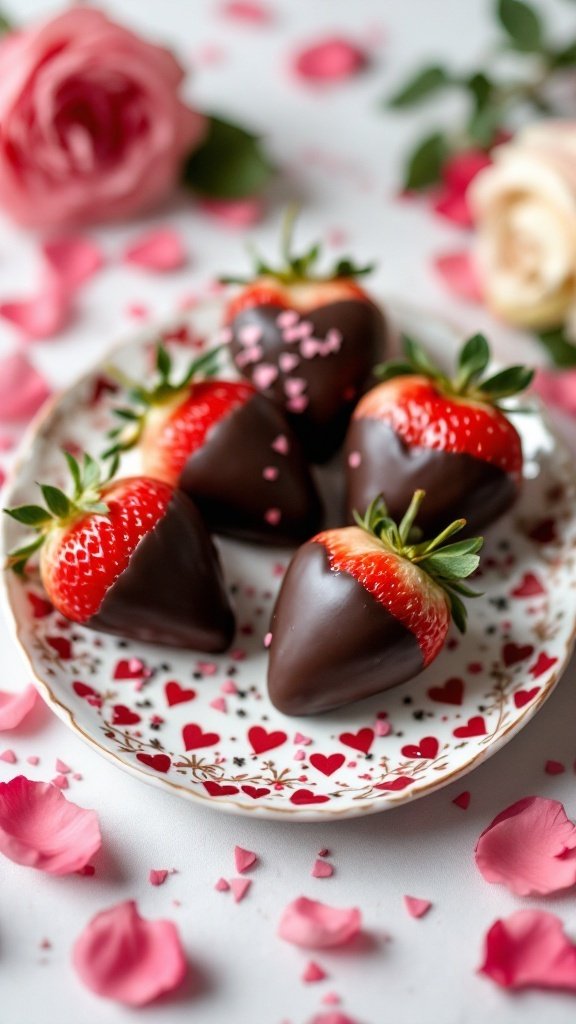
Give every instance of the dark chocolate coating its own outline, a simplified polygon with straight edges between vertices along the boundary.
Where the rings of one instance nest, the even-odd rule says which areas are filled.
[[[375,304],[367,300],[344,300],[334,302],[302,314],[300,318],[313,324],[313,337],[324,341],[329,330],[336,327],[342,334],[342,344],[338,352],[306,358],[300,356],[300,342],[286,344],[275,320],[285,309],[277,305],[256,306],[242,311],[231,324],[232,334],[231,350],[239,372],[253,382],[254,369],[263,363],[278,368],[278,377],[264,393],[285,408],[291,425],[301,441],[308,461],[321,463],[327,461],[342,445],[353,408],[368,385],[373,383],[371,373],[374,364],[385,358],[388,332],[383,314]],[[263,334],[258,344],[262,351],[262,359],[247,366],[238,365],[237,358],[244,348],[239,342],[239,329],[247,325],[256,325]],[[306,409],[295,414],[286,408],[285,382],[295,377],[306,381],[305,397],[309,400]],[[287,374],[281,368],[279,360],[284,352],[299,356],[299,364]]]
[[[224,417],[211,428],[203,446],[190,456],[181,475],[179,486],[195,501],[211,530],[242,539],[276,545],[299,543],[318,532],[322,519],[322,508],[319,496],[298,442],[291,431],[281,410],[261,394],[256,395]],[[271,447],[279,436],[286,437],[288,450],[285,455]],[[266,479],[263,472],[267,467],[279,470],[276,480]],[[266,520],[266,513],[278,509],[281,517],[278,522]]]
[[[416,489],[425,489],[426,495],[416,523],[430,538],[455,519],[466,518],[467,526],[458,536],[470,536],[496,519],[509,509],[517,495],[517,487],[512,477],[502,469],[467,454],[444,452],[406,445],[387,423],[376,419],[358,418],[351,421],[346,442],[347,505],[349,522],[354,509],[363,515],[372,500],[382,492],[391,517],[398,521],[402,518]],[[349,464],[350,453],[360,454],[360,464],[356,467]]]
[[[298,550],[288,569],[276,602],[270,626],[272,637],[269,652],[268,687],[270,698],[276,708],[288,715],[306,715],[330,710],[388,689],[413,677],[423,669],[423,657],[416,638],[349,574],[332,570],[324,546],[309,541]]]
[[[231,644],[235,629],[234,615],[227,596],[218,554],[198,510],[190,498],[175,490],[164,516],[141,540],[135,549],[126,568],[107,593],[97,613],[86,623],[88,627],[136,640],[214,653],[226,650]]]

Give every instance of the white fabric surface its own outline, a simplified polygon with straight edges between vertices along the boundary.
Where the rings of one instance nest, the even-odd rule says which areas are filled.
[[[0,749],[14,748],[20,765],[0,764],[0,781],[9,779],[21,768],[32,778],[51,779],[58,756],[84,776],[67,794],[100,814],[104,842],[95,877],[49,878],[0,858],[0,1020],[5,1024],[126,1024],[136,1014],[98,1000],[82,987],[69,963],[72,941],[94,913],[121,900],[134,897],[145,915],[176,920],[198,977],[174,999],[141,1012],[142,1019],[162,1024],[196,1021],[206,1024],[303,1024],[320,1010],[322,993],[332,990],[343,996],[342,1009],[363,1024],[482,1024],[486,1021],[559,1024],[574,1019],[574,998],[552,994],[506,995],[476,974],[485,929],[498,917],[524,906],[546,906],[558,913],[576,938],[576,911],[572,895],[546,901],[520,900],[481,880],[473,861],[474,840],[497,812],[516,799],[534,793],[564,800],[569,816],[576,817],[573,763],[576,753],[576,672],[573,666],[541,713],[510,745],[463,782],[399,810],[357,821],[307,826],[235,818],[194,806],[143,784],[111,766],[40,705],[24,730],[0,736]],[[276,22],[272,28],[234,27],[219,16],[216,0],[112,0],[103,6],[144,32],[172,42],[186,61],[208,44],[222,48],[223,61],[199,69],[188,87],[200,106],[237,116],[269,135],[271,150],[291,175],[276,185],[272,193],[279,210],[288,196],[300,195],[306,207],[302,239],[333,227],[346,231],[354,256],[381,260],[374,286],[385,294],[425,305],[468,327],[488,327],[500,356],[519,355],[519,336],[493,324],[485,313],[457,307],[439,290],[430,267],[431,253],[462,246],[462,235],[414,204],[393,201],[402,151],[435,117],[426,112],[404,117],[378,113],[378,100],[412,67],[439,55],[451,56],[461,68],[484,51],[489,35],[488,0],[275,0]],[[147,225],[173,223],[184,235],[193,254],[192,268],[161,278],[111,261],[145,224],[95,230],[112,263],[79,295],[76,322],[56,341],[34,345],[30,355],[57,387],[65,385],[133,325],[125,310],[130,302],[145,302],[154,317],[165,319],[181,296],[219,272],[244,269],[243,236],[220,227],[189,205],[148,219]],[[341,906],[359,905],[372,941],[361,951],[314,956],[331,975],[327,982],[305,986],[299,978],[309,957],[274,937],[283,905],[302,893]],[[374,46],[374,69],[351,83],[313,90],[293,81],[286,64],[294,46],[338,28]],[[4,221],[0,225],[0,296],[32,290],[39,271],[35,238]],[[212,888],[219,875],[231,876],[235,843],[256,851],[261,859],[248,897],[239,906]],[[27,683],[27,673],[5,625],[0,621],[1,688],[16,688]],[[50,0],[14,0],[6,12],[19,20],[53,9]],[[330,848],[337,871],[331,880],[311,879],[310,871],[318,849]],[[410,920],[401,904],[404,893],[433,900],[433,910],[421,921]],[[278,219],[271,213],[255,237],[273,254]],[[331,153],[344,163],[337,173],[310,161],[310,149]],[[570,4],[542,3],[560,28],[570,22]],[[149,886],[149,868],[177,868],[162,888]],[[543,772],[547,757],[565,761],[569,771],[554,779]],[[464,813],[451,802],[464,788],[472,791],[471,807]],[[14,345],[12,329],[0,323],[0,354]],[[30,753],[42,758],[36,769],[24,763]],[[523,352],[530,359],[535,352],[527,340]],[[53,942],[50,951],[39,948],[45,938]]]

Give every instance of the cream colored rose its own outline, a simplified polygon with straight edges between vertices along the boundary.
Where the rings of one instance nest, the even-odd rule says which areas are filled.
[[[514,325],[537,328],[561,325],[576,302],[576,122],[549,122],[522,129],[512,141],[494,150],[494,164],[478,174],[471,185],[468,195],[478,230],[476,256],[486,301],[496,314]]]

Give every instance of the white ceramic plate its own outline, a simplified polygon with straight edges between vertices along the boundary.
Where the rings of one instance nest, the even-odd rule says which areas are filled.
[[[22,581],[5,571],[5,594],[16,638],[29,661],[43,696],[56,713],[88,742],[113,761],[144,780],[225,811],[295,820],[327,820],[376,813],[429,793],[467,773],[506,743],[536,712],[553,689],[569,657],[574,639],[576,615],[576,490],[570,458],[537,412],[515,417],[526,450],[525,486],[515,510],[488,532],[483,561],[482,598],[470,603],[469,631],[463,640],[455,633],[437,661],[418,678],[380,696],[317,718],[285,718],[268,701],[265,682],[266,656],[263,645],[273,601],[290,554],[224,541],[218,544],[237,609],[238,633],[230,653],[215,657],[125,642],[69,624],[46,605],[38,580]],[[101,383],[111,361],[136,378],[151,366],[151,334],[116,348],[112,356],[57,399],[29,433],[5,498],[10,505],[35,498],[35,480],[64,483],[60,448],[71,443],[98,455],[115,400]],[[173,344],[175,357],[185,363],[203,338],[214,338],[221,310],[211,304],[194,311],[188,322],[190,344]],[[406,311],[398,315],[403,325],[432,349],[452,349],[456,340],[445,325]],[[19,539],[19,527],[5,516],[1,532],[4,551]]]

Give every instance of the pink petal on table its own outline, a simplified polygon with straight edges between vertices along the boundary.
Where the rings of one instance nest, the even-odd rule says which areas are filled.
[[[252,884],[251,879],[243,878],[231,878],[229,884],[229,885],[236,903],[241,902],[251,885]]]
[[[546,404],[570,415],[576,416],[576,369],[556,371],[552,370],[538,369],[533,386],[535,391]]]
[[[576,827],[568,820],[561,802],[539,797],[527,797],[513,804],[496,817],[480,836],[475,851],[476,863],[483,877],[489,882],[504,884],[517,895],[546,894],[570,887],[576,883]]]
[[[330,36],[303,49],[296,55],[294,62],[294,69],[301,78],[311,82],[333,82],[342,81],[354,76],[364,69],[368,62],[367,54],[359,46],[343,37],[337,36]]]
[[[265,212],[265,205],[260,197],[250,197],[243,199],[227,200],[208,198],[200,200],[199,205],[202,210],[226,226],[238,230],[243,229],[254,225],[262,220]]]
[[[309,1024],[358,1024],[358,1022],[347,1015],[338,1011],[331,1011],[333,1012],[321,1013],[315,1016],[309,1022]]]
[[[227,880],[222,877],[217,880],[214,887],[217,891],[221,892],[225,891],[229,891],[230,886]]]
[[[50,338],[59,333],[69,321],[71,310],[70,293],[57,281],[49,281],[40,288],[37,294],[25,299],[4,301],[0,303],[0,316],[17,327],[26,339],[40,340]]]
[[[149,876],[149,880],[150,884],[157,887],[163,885],[167,878],[169,873],[167,869],[150,869]]]
[[[414,918],[419,918],[425,915],[433,904],[428,900],[405,895],[403,898],[406,909],[409,915]]]
[[[220,8],[220,12],[223,16],[232,20],[255,24],[267,24],[271,22],[273,18],[271,9],[266,5],[261,3],[256,0],[228,0],[228,2],[223,3]]]
[[[17,728],[20,724],[33,708],[37,699],[37,691],[33,685],[29,684],[25,689],[17,693],[0,691],[0,731],[8,731]]]
[[[283,912],[278,929],[279,936],[286,941],[303,948],[320,949],[343,945],[349,942],[359,933],[361,926],[361,913],[357,908],[339,909],[304,897],[300,897],[288,905]]]
[[[473,222],[470,207],[465,194],[452,191],[448,189],[441,189],[432,201],[432,208],[434,212],[460,227],[467,228],[472,226]]]
[[[475,148],[470,148],[454,154],[445,162],[442,168],[442,178],[448,189],[457,194],[465,194],[470,184],[479,172],[493,163],[492,159],[485,151]]]
[[[96,242],[85,236],[78,235],[46,240],[42,245],[43,254],[51,269],[62,285],[66,288],[74,289],[94,275],[104,265],[104,258],[102,250]]]
[[[564,933],[561,920],[552,913],[536,910],[520,910],[506,918],[496,920],[487,933],[484,961],[478,970],[503,988],[519,989],[530,987],[576,991],[576,948]]]
[[[48,783],[34,782],[23,776],[18,776],[8,782],[0,785],[0,852],[17,863],[39,869],[55,875],[69,874],[82,868],[101,847],[101,836],[97,816],[94,811],[81,808],[67,800],[59,789]]]
[[[13,764],[17,763],[17,758],[15,752],[11,749],[5,749],[0,755],[0,760],[6,763]]]
[[[443,254],[434,258],[433,264],[435,269],[448,291],[457,298],[474,303],[482,302],[482,291],[478,276],[471,253],[467,250]]]
[[[74,966],[84,984],[94,993],[129,1006],[143,1006],[161,995],[177,988],[183,981],[186,973],[186,961],[176,926],[172,922],[164,920],[150,921],[140,917],[135,901],[125,901],[99,913],[88,924],[75,943],[72,956]]]
[[[326,861],[318,858],[314,863],[311,873],[313,877],[320,878],[325,878],[330,877],[334,874],[334,869],[333,865]]]
[[[166,272],[181,268],[187,261],[187,255],[181,236],[172,228],[159,228],[144,234],[129,246],[124,253],[125,261],[153,271]]]
[[[328,976],[320,965],[313,961],[309,961],[301,976],[303,982],[311,983],[323,980]]]
[[[257,855],[253,852],[240,847],[236,845],[234,852],[235,866],[238,873],[241,874],[254,865],[258,859]]]
[[[23,353],[13,353],[0,360],[0,422],[8,422],[26,420],[35,414],[49,396],[50,392],[48,385]]]

